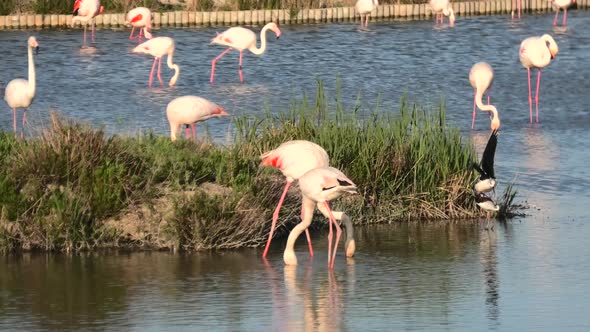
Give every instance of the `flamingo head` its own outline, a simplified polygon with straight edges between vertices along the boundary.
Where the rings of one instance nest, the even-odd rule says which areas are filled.
[[[229,116],[229,112],[228,114],[223,108],[218,106],[218,107],[213,110],[211,114],[212,114],[212,116],[220,118],[223,117]]]
[[[277,40],[278,39],[280,38],[281,32],[276,23],[272,22],[268,24],[267,23],[268,28],[272,30],[276,35]]]
[[[28,46],[35,49],[35,53],[38,54],[39,49],[39,45],[35,37],[34,36],[30,36],[28,40]]]
[[[559,51],[559,49],[555,41],[551,35],[547,34],[546,34],[541,37],[545,42],[548,48],[551,55],[551,59],[554,59],[558,53]]]

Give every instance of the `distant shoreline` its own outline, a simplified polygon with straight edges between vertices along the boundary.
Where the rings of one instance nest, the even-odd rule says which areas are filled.
[[[153,12],[153,27],[209,26],[216,25],[257,25],[272,21],[283,24],[327,23],[331,22],[358,21],[359,17],[353,7],[335,7],[331,8],[302,9],[298,10],[288,9],[204,12],[190,11]],[[72,15],[66,14],[61,15],[53,14],[44,15],[36,14],[0,16],[0,30],[65,28],[71,27]],[[429,4],[408,4],[392,5],[378,5],[371,15],[371,19],[423,20],[432,18],[432,12]],[[485,1],[452,2],[456,16],[464,16],[506,14],[511,14],[512,0],[488,0]],[[95,18],[96,26],[100,28],[112,28],[125,27],[125,13],[100,14]],[[524,0],[522,4],[522,12],[536,12],[555,11],[551,3],[546,0]],[[587,9],[590,0],[580,0],[570,8]]]

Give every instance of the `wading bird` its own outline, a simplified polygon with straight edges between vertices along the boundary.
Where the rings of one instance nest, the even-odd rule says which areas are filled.
[[[562,10],[563,8],[564,12],[562,24],[563,27],[566,27],[567,19],[567,10],[569,6],[576,2],[576,0],[550,0],[553,4],[556,9],[556,14],[554,19],[553,26],[554,26],[558,25],[557,24],[558,15],[561,8]]]
[[[279,216],[279,212],[289,188],[294,180],[299,179],[302,175],[315,168],[329,166],[329,158],[327,152],[321,147],[315,143],[303,140],[294,140],[283,143],[275,149],[265,153],[261,157],[261,166],[270,166],[280,169],[287,181],[280,199],[274,212],[269,236],[262,257],[266,257],[270,246],[276,225]],[[341,212],[332,212],[337,220],[341,220],[345,227],[347,232],[346,253],[348,257],[353,257],[355,250],[355,244],[353,233],[352,223],[348,217]],[[314,256],[308,229],[306,229],[306,235],[309,247],[310,255]],[[327,218],[329,215],[328,210],[322,205],[318,203],[318,208]],[[306,208],[302,205],[302,220]]]
[[[538,69],[538,74],[535,98],[536,110],[536,121],[538,124],[538,114],[539,92],[541,73],[541,69],[548,65],[555,57],[558,53],[559,49],[553,37],[547,34],[545,34],[540,37],[530,37],[524,40],[520,45],[519,54],[521,64],[527,69],[528,75],[529,102],[530,118],[530,123],[532,123],[532,102],[531,79],[531,69]]]
[[[469,78],[471,85],[474,89],[474,98],[472,120],[472,129],[474,128],[474,124],[476,116],[476,105],[481,108],[483,105],[482,98],[484,93],[488,90],[488,99],[487,103],[490,104],[490,94],[489,90],[491,85],[493,81],[494,75],[493,71],[490,65],[484,62],[479,62],[474,65],[471,69],[469,76]]]
[[[102,13],[104,8],[103,7],[100,0],[76,0],[74,5],[73,12],[72,26],[74,26],[76,21],[80,21],[84,26],[84,40],[83,44],[86,45],[86,23],[91,20],[96,16]],[[91,24],[91,35],[92,41],[94,44],[94,35],[95,25],[93,21]]]
[[[328,263],[330,269],[333,269],[338,245],[341,234],[341,230],[331,210],[328,202],[341,196],[346,193],[356,194],[356,185],[338,169],[331,167],[319,167],[309,171],[299,178],[299,183],[302,194],[302,222],[295,226],[289,235],[283,257],[285,264],[290,265],[297,265],[297,259],[294,250],[294,244],[299,235],[309,227],[313,218],[313,214],[316,205],[324,205],[328,213],[330,226],[328,238],[329,242]],[[336,237],[333,252],[332,249],[333,235],[332,224],[336,229]]]
[[[368,26],[369,17],[374,8],[378,5],[378,0],[357,0],[355,7],[356,12],[360,15],[361,19],[361,26],[359,27],[363,28],[363,27],[367,28]],[[365,15],[365,22],[363,26],[363,23],[363,15]]]
[[[138,7],[131,10],[127,15],[125,25],[131,25],[132,27],[131,33],[129,37],[130,40],[137,39],[140,44],[142,41],[142,36],[145,35],[146,39],[152,39],[152,34],[148,31],[151,29],[151,25],[152,15],[150,9],[143,7]],[[135,28],[139,28],[139,33],[137,36],[133,36]]]
[[[473,166],[480,175],[478,182],[474,185],[474,190],[476,194],[485,193],[494,190],[496,186],[496,181],[494,171],[494,159],[497,142],[498,130],[493,130],[486,146],[483,153],[480,165],[473,163]]]
[[[39,45],[35,37],[29,37],[27,42],[28,48],[28,80],[22,79],[14,79],[9,82],[5,89],[5,93],[4,98],[6,102],[13,111],[13,129],[16,137],[17,130],[16,115],[16,108],[24,108],[22,122],[22,126],[21,137],[24,137],[24,125],[26,122],[26,112],[35,97],[36,87],[36,80],[34,60],[32,50],[35,49],[36,53],[38,53]]]
[[[175,99],[170,102],[167,107],[166,112],[170,127],[171,133],[170,133],[172,142],[176,140],[176,134],[180,125],[186,125],[186,138],[189,139],[189,126],[192,127],[193,140],[196,141],[196,124],[215,117],[224,117],[229,115],[224,109],[216,104],[198,96],[183,96]]]
[[[145,42],[137,46],[133,49],[133,53],[139,53],[148,54],[154,56],[154,61],[151,70],[148,85],[152,88],[153,77],[156,61],[158,61],[158,69],[157,76],[162,86],[165,85],[161,77],[161,67],[162,57],[166,55],[167,57],[167,64],[169,68],[174,70],[175,73],[169,82],[169,86],[171,87],[175,85],[180,73],[179,66],[173,63],[173,57],[175,49],[175,43],[173,39],[168,37],[156,37]]]
[[[490,221],[490,213],[492,212],[499,211],[499,207],[493,200],[482,193],[474,193],[475,195],[476,203],[482,210],[486,211],[486,221],[487,219],[486,229],[489,229]]]
[[[276,35],[277,40],[280,36],[281,32],[275,23],[272,22],[265,25],[262,29],[260,33],[261,44],[260,48],[256,47],[256,34],[251,30],[241,27],[233,27],[216,36],[216,37],[211,40],[211,44],[216,44],[228,46],[228,48],[215,58],[212,61],[212,66],[210,79],[210,83],[214,82],[215,67],[217,61],[232,49],[235,49],[239,51],[239,74],[240,82],[243,82],[242,63],[243,51],[247,49],[258,56],[264,53],[266,49],[266,33],[270,28]]]
[[[454,11],[451,3],[447,0],[430,0],[430,5],[432,8],[432,10],[435,14],[436,23],[439,23],[444,24],[444,16],[449,16],[449,24],[451,27],[454,26],[455,18]]]

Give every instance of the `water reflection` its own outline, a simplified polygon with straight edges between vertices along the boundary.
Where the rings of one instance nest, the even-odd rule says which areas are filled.
[[[487,317],[492,325],[497,324],[500,312],[499,311],[499,284],[497,266],[497,256],[496,252],[497,240],[497,235],[495,231],[483,230],[480,234],[480,261],[482,265],[485,284],[485,303],[487,310]]]

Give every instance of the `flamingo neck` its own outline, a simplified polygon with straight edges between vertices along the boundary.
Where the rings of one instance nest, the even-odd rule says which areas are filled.
[[[266,49],[266,33],[269,28],[269,25],[265,25],[262,30],[261,29],[260,36],[261,44],[259,48],[255,46],[252,46],[252,47],[248,49],[253,53],[257,55],[260,55],[264,53]]]
[[[312,221],[316,203],[312,200],[304,196],[303,195],[302,201],[303,217],[301,222],[293,228],[290,234],[289,234],[286,246],[285,251],[293,251],[295,242],[299,236],[303,231],[308,228]]]
[[[500,121],[496,107],[490,104],[491,105],[484,105],[482,101],[482,98],[484,90],[482,89],[477,89],[476,98],[476,104],[479,109],[483,111],[490,112],[493,114],[492,121],[492,128],[495,129],[499,128],[500,124]]]
[[[170,79],[169,86],[171,87],[175,85],[180,73],[180,71],[179,66],[173,63],[174,48],[168,53],[167,60],[167,65],[170,69],[174,69],[175,73],[173,77]]]
[[[35,95],[36,85],[36,77],[34,61],[33,53],[32,49],[33,49],[29,44],[28,49],[28,87],[30,95],[33,96]]]

